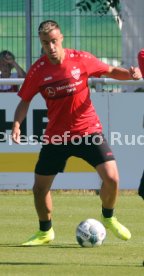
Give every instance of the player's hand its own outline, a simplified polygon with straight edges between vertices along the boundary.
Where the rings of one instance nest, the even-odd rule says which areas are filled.
[[[131,66],[129,70],[129,72],[133,80],[138,80],[142,78],[142,75],[140,69],[137,67],[135,67]]]
[[[19,144],[20,142],[20,134],[21,132],[19,128],[18,127],[14,127],[12,130],[11,137],[13,142]]]

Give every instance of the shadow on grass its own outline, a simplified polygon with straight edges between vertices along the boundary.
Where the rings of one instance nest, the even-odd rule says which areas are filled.
[[[64,262],[60,263],[56,262],[57,263],[52,262],[54,263],[42,262],[0,262],[0,266],[5,265],[5,266],[10,265],[17,266],[26,265],[30,266],[29,265],[39,266],[43,265],[48,266],[53,266],[57,265],[58,266],[62,266],[66,265],[66,266],[70,265],[71,267],[71,265],[78,266],[87,266],[104,267],[143,267],[143,264],[103,264],[105,263],[97,264],[90,264],[84,263],[86,264],[82,263],[83,264],[79,263],[62,263]]]
[[[81,249],[81,247],[79,245],[75,244],[50,244],[30,246],[19,245],[5,244],[0,244],[0,248],[4,247],[13,248],[34,248],[32,249],[37,248],[44,247],[44,248],[48,247],[49,248],[56,248],[61,249],[65,248],[63,249],[69,248],[67,249],[74,248]]]

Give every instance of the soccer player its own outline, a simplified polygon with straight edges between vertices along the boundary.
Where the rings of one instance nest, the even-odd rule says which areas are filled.
[[[100,192],[100,196],[102,203],[102,222],[106,228],[109,228],[115,236],[125,241],[131,239],[131,234],[129,230],[119,222],[114,215],[114,209],[118,193],[118,187],[119,177],[116,162],[113,154],[102,132],[102,125],[90,99],[90,91],[88,87],[88,78],[92,76],[99,77],[102,75],[119,80],[141,79],[141,73],[139,68],[131,67],[128,71],[127,69],[114,67],[104,63],[88,52],[71,49],[63,48],[62,44],[63,40],[63,35],[56,21],[48,20],[41,23],[38,29],[39,37],[45,54],[36,61],[31,67],[19,92],[21,100],[16,109],[12,131],[12,138],[15,143],[19,143],[20,139],[20,126],[26,115],[31,101],[37,93],[41,93],[46,103],[48,110],[48,123],[45,131],[44,140],[35,169],[35,180],[33,188],[34,200],[39,222],[39,230],[27,241],[22,244],[25,246],[32,246],[45,244],[53,240],[55,236],[52,224],[52,200],[50,190],[54,179],[58,172],[63,172],[68,158],[72,155],[83,159],[95,168],[103,182]]]
[[[142,74],[142,78],[144,78],[144,49],[141,49],[138,54],[138,59],[139,67],[140,69]]]
[[[144,200],[144,170],[140,181],[140,183],[138,188],[138,192],[139,196],[141,196]]]
[[[138,54],[138,61],[139,65],[142,75],[143,79],[144,77],[144,49],[141,49]],[[138,188],[138,192],[139,196],[141,196],[144,200],[144,170],[140,181],[140,183]]]

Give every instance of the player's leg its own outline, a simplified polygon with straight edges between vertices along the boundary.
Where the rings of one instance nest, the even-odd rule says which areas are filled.
[[[82,158],[94,167],[98,173],[102,180],[102,186],[100,191],[100,195],[102,202],[102,220],[105,227],[110,228],[113,233],[119,238],[125,240],[130,239],[131,235],[128,229],[119,223],[115,217],[113,216],[114,210],[115,205],[118,193],[119,178],[117,166],[112,152],[106,140],[102,134],[92,134],[89,138],[88,143],[86,143],[88,137],[82,140],[82,144],[77,149],[76,155]]]
[[[27,246],[31,246],[42,245],[48,243],[53,240],[55,236],[54,231],[52,227],[51,215],[52,209],[52,201],[50,189],[55,176],[54,175],[50,176],[46,176],[35,174],[35,182],[33,187],[34,201],[39,221],[39,231],[38,231],[27,241],[22,244],[22,245]]]
[[[34,201],[36,210],[38,215],[39,221],[46,221],[51,219],[52,205],[52,201],[50,189],[55,176],[56,175],[47,175],[49,176],[35,174],[35,182],[33,187]]]
[[[140,181],[140,183],[138,188],[138,192],[139,196],[141,196],[144,200],[144,170]]]
[[[62,172],[64,169],[66,163],[67,157],[67,156],[64,152],[63,147],[57,145],[55,146],[51,144],[50,145],[44,146],[41,151],[39,157],[39,159],[36,165],[35,172],[35,182],[33,187],[34,201],[39,221],[39,231],[31,237],[30,238],[27,242],[23,243],[24,246],[29,246],[42,245],[48,243],[54,239],[54,231],[52,227],[52,221],[51,217],[52,207],[52,202],[51,193],[50,191],[54,178],[58,172]]]
[[[111,160],[111,161],[104,162],[104,163],[97,166],[96,165],[96,169],[98,173],[102,180],[102,185],[100,191],[100,197],[102,201],[102,205],[104,208],[113,209],[114,209],[117,198],[118,192],[119,180],[119,176],[117,166],[115,160]]]
[[[114,160],[112,161],[108,161],[104,163],[97,166],[96,165],[96,169],[102,180],[102,186],[100,191],[100,195],[102,202],[102,222],[106,228],[108,228],[112,231],[115,236],[123,240],[128,240],[131,238],[131,234],[129,230],[124,226],[120,223],[118,221],[113,215],[114,211],[115,204],[117,199],[118,191],[119,180],[117,166],[115,161]]]

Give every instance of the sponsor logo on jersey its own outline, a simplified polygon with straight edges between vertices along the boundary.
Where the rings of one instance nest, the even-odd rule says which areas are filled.
[[[49,97],[54,97],[56,93],[54,89],[55,88],[49,87],[48,86],[45,90],[47,93]]]

